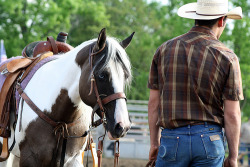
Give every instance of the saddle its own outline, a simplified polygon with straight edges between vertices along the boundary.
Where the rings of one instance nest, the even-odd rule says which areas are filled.
[[[53,52],[53,54],[65,53],[73,49],[73,47],[66,43],[67,35],[69,34],[62,32],[60,32],[57,37],[57,38],[56,42],[51,36],[47,37],[47,41],[41,41],[33,42],[29,44],[24,48],[22,52],[22,56],[27,58],[30,57],[37,57],[39,54],[44,53],[49,51]]]
[[[16,103],[15,99],[16,85],[21,83],[36,64],[45,58],[57,54],[61,53],[65,53],[73,49],[73,47],[66,43],[67,33],[60,32],[57,37],[56,41],[51,37],[47,37],[47,41],[42,41],[34,42],[28,45],[23,49],[21,58],[14,59],[8,62],[3,64],[0,68],[1,75],[5,75],[5,78],[0,94],[0,137],[3,137],[3,141],[2,150],[0,157],[0,162],[4,161],[8,158],[9,154],[8,145],[8,137],[10,137],[10,115],[12,110],[16,111]]]

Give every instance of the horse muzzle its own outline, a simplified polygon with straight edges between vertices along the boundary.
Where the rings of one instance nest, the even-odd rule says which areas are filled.
[[[112,140],[116,140],[120,138],[125,136],[130,128],[130,126],[126,127],[122,126],[122,125],[121,123],[117,123],[115,126],[114,130],[112,132],[108,132],[109,139]]]

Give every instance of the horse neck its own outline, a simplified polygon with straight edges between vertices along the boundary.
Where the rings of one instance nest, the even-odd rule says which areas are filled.
[[[57,76],[56,77],[57,86],[66,90],[67,90],[68,95],[74,104],[75,105],[77,105],[82,102],[81,101],[79,93],[79,82],[81,73],[81,69],[79,65],[75,61],[77,53],[78,53],[81,48],[80,46],[73,50],[64,54],[52,64],[51,67],[54,74],[55,72]]]
[[[54,118],[67,122],[71,122],[78,118],[82,113],[84,105],[80,97],[79,90],[79,83],[81,72],[81,67],[76,63],[75,59],[77,54],[80,49],[76,47],[75,49],[62,55],[56,60],[49,63],[43,68],[50,71],[46,76],[48,79],[48,83],[46,83],[46,87],[47,86],[51,85],[48,93],[52,95],[51,99],[52,101],[51,111]]]

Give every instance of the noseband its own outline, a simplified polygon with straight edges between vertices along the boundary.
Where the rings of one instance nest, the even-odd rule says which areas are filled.
[[[95,127],[96,127],[103,123],[106,124],[105,107],[103,106],[113,101],[119,99],[125,99],[126,101],[126,95],[122,92],[118,92],[105,97],[106,98],[101,99],[102,94],[101,96],[99,93],[98,88],[96,83],[95,76],[93,70],[93,57],[98,54],[102,52],[106,46],[106,42],[104,46],[104,47],[97,52],[94,52],[93,46],[94,45],[90,46],[89,53],[89,60],[91,71],[91,86],[89,94],[89,96],[92,94],[93,90],[94,90],[96,98],[97,98],[97,102],[93,109],[92,115],[92,126]],[[99,108],[100,108],[101,114],[101,119],[100,119],[96,121],[93,120],[94,119],[94,115]]]

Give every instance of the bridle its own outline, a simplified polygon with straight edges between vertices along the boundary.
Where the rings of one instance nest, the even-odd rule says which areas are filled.
[[[97,102],[93,109],[92,116],[92,126],[95,127],[101,124],[102,123],[106,124],[106,118],[105,113],[106,113],[104,105],[105,105],[111,102],[112,101],[119,99],[125,99],[126,101],[126,96],[123,92],[119,92],[109,95],[102,99],[101,100],[101,96],[99,93],[95,78],[94,72],[93,69],[93,58],[94,56],[99,54],[100,53],[105,49],[106,45],[106,42],[105,44],[98,52],[94,52],[93,46],[94,45],[90,46],[89,53],[89,60],[91,72],[91,86],[90,91],[88,95],[90,96],[94,90],[96,98],[97,98]],[[94,114],[98,111],[96,110],[100,109],[101,113],[100,115],[101,119],[94,121]]]
[[[99,51],[95,52],[93,47],[96,45],[91,45],[89,49],[89,59],[91,74],[91,84],[90,91],[88,95],[90,96],[93,92],[93,90],[94,90],[97,100],[96,104],[93,109],[92,116],[92,128],[95,127],[99,126],[100,124],[104,124],[105,130],[105,131],[104,135],[98,138],[98,148],[97,152],[98,158],[98,167],[100,167],[102,162],[103,143],[105,136],[106,132],[106,128],[105,125],[107,124],[106,117],[105,105],[115,100],[120,99],[125,99],[126,101],[126,96],[123,92],[119,92],[109,95],[102,99],[101,98],[102,95],[99,93],[95,78],[93,67],[93,57],[99,54],[105,49],[106,45],[106,42],[103,47]],[[114,167],[119,166],[119,155],[120,157],[119,148],[119,140],[116,140],[114,144],[114,154],[115,152],[114,159]],[[98,109],[100,109],[101,114],[99,114],[100,118],[99,120],[95,121],[94,120],[94,114],[97,113]]]
[[[33,102],[23,90],[20,84],[23,78],[22,74],[19,79],[21,81],[16,83],[16,90],[17,90],[19,94],[23,99],[36,114],[42,119],[49,124],[54,128],[54,132],[57,137],[57,141],[55,154],[53,154],[53,156],[52,160],[56,159],[60,141],[61,137],[63,139],[61,155],[60,166],[61,167],[64,165],[65,154],[66,150],[67,139],[70,138],[78,138],[85,137],[90,133],[92,129],[102,124],[106,124],[105,109],[104,105],[108,104],[112,101],[119,99],[126,99],[125,93],[121,92],[115,93],[105,97],[105,98],[101,99],[97,86],[95,79],[95,76],[93,72],[93,56],[94,56],[100,53],[104,50],[105,46],[104,44],[104,47],[100,50],[99,51],[94,53],[92,47],[94,46],[90,46],[89,58],[91,70],[91,86],[89,95],[91,95],[93,91],[94,90],[97,100],[97,102],[93,110],[92,115],[92,124],[89,130],[85,131],[81,136],[70,136],[68,132],[68,128],[73,126],[78,123],[79,123],[80,119],[78,119],[74,122],[66,124],[65,122],[57,122],[52,119],[41,111]],[[103,142],[105,135],[101,136],[102,140],[100,142],[99,140],[98,148],[100,144],[100,147],[98,150],[98,165],[101,166],[101,159],[103,144]],[[119,141],[115,141],[115,162],[114,166],[118,165],[119,151]],[[97,111],[100,107],[101,114],[101,118],[99,120],[95,121],[94,120],[94,115]],[[53,161],[51,161],[51,166],[55,166]],[[116,152],[116,145],[118,142],[118,146],[117,148],[118,152]]]

